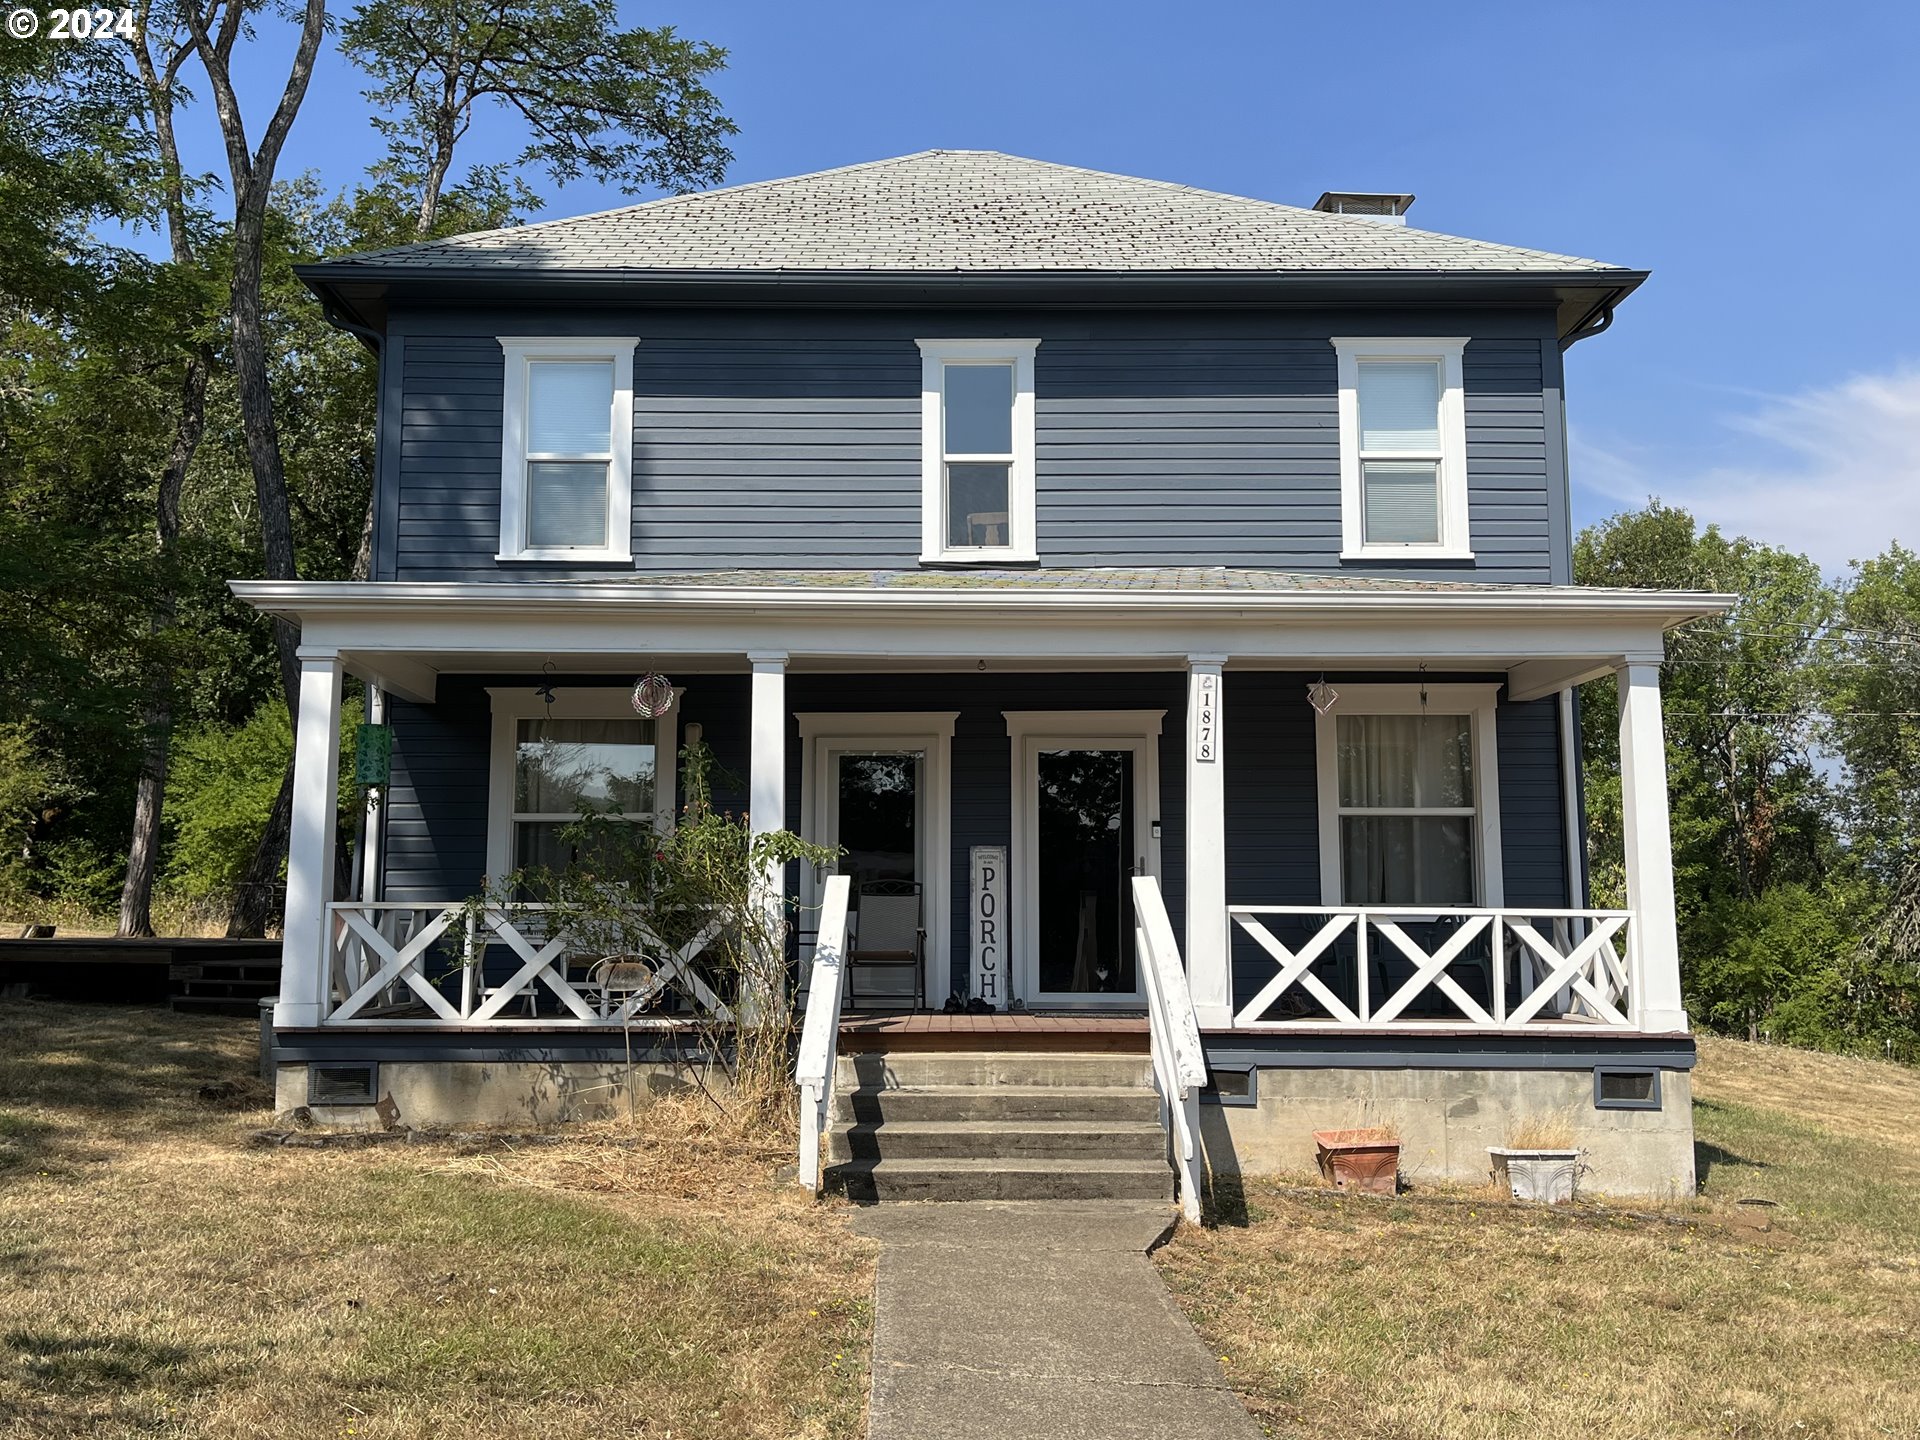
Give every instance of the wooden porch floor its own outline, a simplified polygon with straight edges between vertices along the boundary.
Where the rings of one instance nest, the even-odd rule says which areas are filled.
[[[885,1050],[1018,1050],[1111,1053],[1146,1053],[1149,1047],[1148,1021],[1144,1015],[1036,1014],[955,1014],[943,1012],[865,1011],[843,1013],[840,1024],[840,1050],[845,1053]]]

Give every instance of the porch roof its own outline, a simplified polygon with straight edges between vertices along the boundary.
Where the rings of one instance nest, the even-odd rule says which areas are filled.
[[[741,570],[678,575],[464,582],[231,582],[239,599],[300,623],[305,647],[342,653],[352,671],[404,698],[431,701],[438,673],[543,668],[579,673],[656,658],[698,668],[743,668],[748,656],[777,656],[798,669],[1167,669],[1204,654],[1236,667],[1506,671],[1514,699],[1553,693],[1627,663],[1660,660],[1665,630],[1731,609],[1733,597],[1707,593],[1413,580],[1198,567],[917,571]]]

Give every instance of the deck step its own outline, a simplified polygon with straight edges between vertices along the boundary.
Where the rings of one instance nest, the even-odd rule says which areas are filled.
[[[894,1159],[954,1158],[1014,1160],[1033,1159],[1118,1159],[1165,1162],[1166,1134],[1155,1120],[1088,1121],[1078,1120],[1001,1120],[993,1121],[959,1121],[888,1122],[874,1125],[856,1124],[833,1133],[830,1157],[836,1161]]]
[[[840,1089],[978,1087],[1039,1087],[1044,1089],[1146,1087],[1151,1084],[1151,1058],[1124,1054],[999,1051],[878,1051],[840,1056],[837,1083]]]
[[[1151,1090],[1136,1086],[1080,1086],[1052,1088],[1024,1085],[948,1085],[915,1087],[867,1087],[838,1093],[836,1121],[864,1125],[931,1122],[963,1122],[1068,1121],[1097,1124],[1119,1121],[1144,1121],[1159,1126],[1159,1100]]]
[[[1173,1198],[1173,1172],[1163,1160],[1065,1158],[1019,1160],[944,1158],[852,1160],[832,1166],[827,1173],[827,1184],[858,1202],[901,1201],[1070,1200],[1122,1199],[1167,1201]]]

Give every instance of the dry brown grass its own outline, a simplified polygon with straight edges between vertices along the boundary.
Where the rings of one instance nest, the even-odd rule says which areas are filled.
[[[359,1151],[248,1148],[245,1134],[266,1121],[266,1091],[249,1078],[254,1032],[248,1024],[137,1010],[26,1004],[0,1006],[0,1433],[25,1437],[120,1436],[829,1437],[862,1433],[872,1258],[839,1213],[771,1180],[776,1157],[691,1100],[642,1114],[637,1132],[609,1123],[554,1144],[464,1154],[422,1145]]]
[[[1920,1437],[1920,1075],[1894,1067],[1711,1040],[1703,1044],[1696,1113],[1706,1197],[1666,1220],[1450,1199],[1441,1203],[1323,1196],[1248,1182],[1245,1224],[1181,1233],[1159,1256],[1162,1272],[1270,1434],[1307,1437],[1687,1437]],[[1760,1216],[1737,1201],[1756,1196],[1779,1202]]]

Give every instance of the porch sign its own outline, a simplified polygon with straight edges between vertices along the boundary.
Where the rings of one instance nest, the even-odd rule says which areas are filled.
[[[1194,761],[1202,763],[1214,763],[1218,755],[1220,675],[1202,672],[1194,677],[1197,683],[1197,697],[1193,735]]]
[[[973,974],[979,997],[998,1008],[1004,1008],[1008,998],[1005,885],[1007,863],[1005,846],[975,846],[970,849],[970,921]]]

